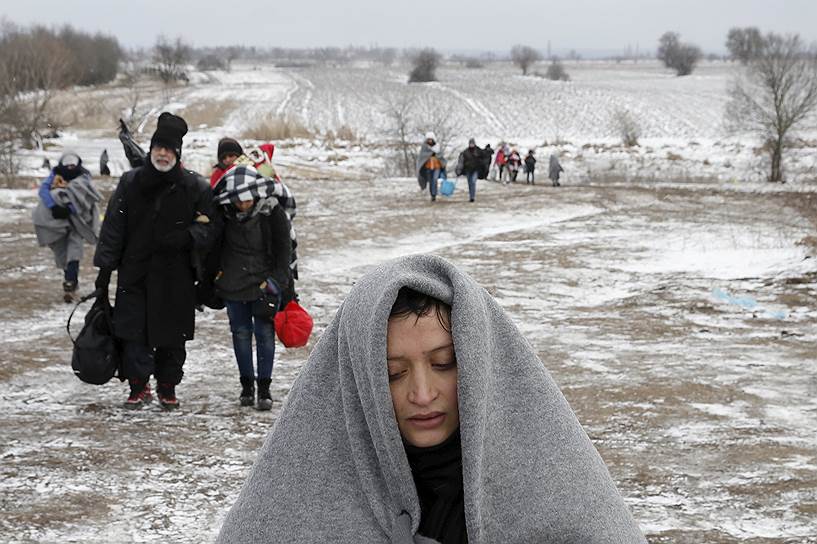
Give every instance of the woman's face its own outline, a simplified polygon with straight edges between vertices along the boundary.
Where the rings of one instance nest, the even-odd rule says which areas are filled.
[[[398,427],[404,440],[415,447],[430,447],[444,442],[459,426],[457,391],[457,367],[452,336],[441,324],[436,312],[432,310],[429,314],[418,318],[413,314],[391,318],[388,323],[387,338],[387,359],[390,389]]]

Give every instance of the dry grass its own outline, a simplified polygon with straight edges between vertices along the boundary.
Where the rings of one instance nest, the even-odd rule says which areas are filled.
[[[228,115],[238,107],[238,102],[234,100],[218,100],[214,101],[202,101],[190,105],[177,113],[186,120],[189,127],[208,127],[221,126]]]
[[[283,119],[276,117],[267,117],[254,126],[250,127],[241,134],[239,138],[270,141],[276,141],[300,138],[311,138],[313,135],[309,129],[297,122],[287,119]]]

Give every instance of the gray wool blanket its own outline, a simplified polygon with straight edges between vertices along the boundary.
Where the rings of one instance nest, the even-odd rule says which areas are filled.
[[[85,174],[73,179],[65,188],[56,188],[51,190],[51,195],[55,203],[65,206],[70,205],[76,213],[71,213],[68,219],[55,219],[48,208],[40,201],[31,214],[38,242],[40,246],[50,245],[69,234],[73,230],[90,244],[96,244],[101,222],[98,206],[101,196],[95,188],[89,175]]]
[[[439,154],[439,147],[436,143],[433,147],[429,146],[427,142],[423,142],[417,156],[416,167],[417,176],[420,187],[424,190],[426,186],[426,181],[422,174],[422,169],[426,162],[433,154],[437,154],[437,157],[440,161],[443,169],[445,169],[447,162],[445,158]]]
[[[391,260],[366,274],[355,286],[320,339],[294,383],[285,404],[220,532],[219,543],[322,542],[365,543],[417,543],[430,541],[417,535],[420,505],[391,402],[386,361],[387,319],[400,287],[408,286],[452,304],[452,334],[458,365],[458,388],[467,534],[469,543],[641,543],[645,542],[602,461],[561,392],[538,357],[503,310],[484,289],[446,260],[428,254]]]

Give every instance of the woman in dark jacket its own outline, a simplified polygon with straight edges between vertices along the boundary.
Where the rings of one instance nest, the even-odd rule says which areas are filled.
[[[255,385],[257,376],[258,396],[256,406],[258,410],[270,410],[272,403],[269,389],[275,353],[275,333],[273,320],[275,313],[293,299],[293,282],[290,270],[291,243],[289,219],[275,196],[275,180],[261,176],[253,167],[239,166],[229,171],[215,188],[216,202],[221,205],[221,234],[217,252],[218,271],[214,280],[215,294],[225,302],[229,318],[234,350],[239,368],[241,386],[240,403],[243,407],[255,404]],[[256,339],[257,374],[253,368],[252,353],[252,335]]]

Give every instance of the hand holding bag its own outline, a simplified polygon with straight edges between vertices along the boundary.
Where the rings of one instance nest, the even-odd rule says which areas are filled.
[[[115,375],[124,381],[121,368],[121,348],[119,340],[113,335],[112,316],[112,308],[107,298],[107,291],[104,289],[104,296],[100,296],[99,289],[81,299],[70,314],[66,328],[73,345],[72,360],[71,364],[74,374],[84,382],[96,385],[101,385],[108,382]],[[97,298],[85,317],[85,324],[76,339],[71,336],[70,323],[73,316],[79,305],[92,298]]]

